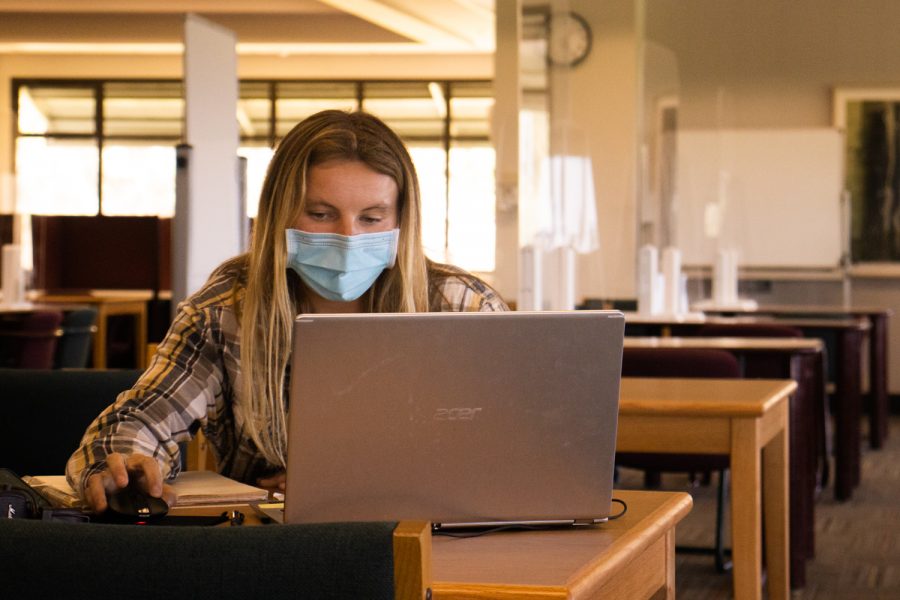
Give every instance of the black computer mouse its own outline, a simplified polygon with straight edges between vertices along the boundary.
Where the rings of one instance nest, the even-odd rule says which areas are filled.
[[[107,520],[119,522],[147,522],[161,518],[168,513],[168,504],[161,498],[153,497],[134,486],[128,486],[107,497],[108,507],[103,516]]]

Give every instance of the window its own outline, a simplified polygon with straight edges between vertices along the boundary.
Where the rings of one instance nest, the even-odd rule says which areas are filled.
[[[447,108],[442,89],[432,96],[428,82],[378,82],[363,84],[363,109],[379,117],[405,140],[420,180],[420,188],[424,244],[426,253],[430,258],[441,262],[450,260],[447,233],[447,153],[444,131]]]
[[[837,126],[845,130],[845,182],[846,198],[849,202],[849,245],[850,259],[852,263],[900,262],[900,146],[900,90],[841,90],[836,93],[835,105]]]
[[[275,145],[297,122],[322,109],[354,110],[360,107],[384,119],[406,142],[419,176],[422,198],[424,244],[429,257],[475,271],[492,271],[494,267],[494,152],[489,140],[489,115],[493,102],[490,81],[261,81],[241,81],[237,115],[241,136],[239,155],[246,159],[247,216],[255,218],[262,182]],[[173,216],[175,203],[175,146],[183,140],[184,105],[181,81],[19,80],[13,81],[16,121],[16,167],[19,204],[23,212],[48,215]]]
[[[280,139],[296,124],[311,115],[324,109],[355,110],[359,107],[358,99],[357,84],[350,82],[278,82],[275,89],[275,109],[276,121],[275,138]]]
[[[494,252],[496,232],[495,219],[495,152],[489,141],[490,131],[490,113],[493,107],[492,90],[487,82],[451,82],[449,86],[449,149],[448,172],[449,191],[447,205],[447,260],[454,264],[463,265],[474,271],[491,272],[495,269]]]
[[[17,199],[22,212],[34,214],[95,215],[98,211],[98,200],[99,154],[96,140],[86,139],[54,138],[55,137],[23,137],[18,139],[16,145],[17,175]]]
[[[127,142],[109,142],[103,148],[101,156],[103,167],[101,195],[103,199],[102,214],[109,216],[150,216],[173,217],[175,208],[176,151],[174,145],[162,145],[141,141]]]
[[[67,85],[57,84],[44,87],[20,86],[15,95],[18,135],[16,139],[17,195],[19,205],[24,212],[44,214],[92,215],[98,212],[99,150],[96,127],[98,110],[95,87],[90,85]]]
[[[24,82],[17,84],[15,111],[17,115],[16,162],[18,197],[21,211],[32,214],[129,216],[148,215],[168,217],[174,213],[175,146],[182,137],[183,103],[180,82],[62,82],[49,84]]]

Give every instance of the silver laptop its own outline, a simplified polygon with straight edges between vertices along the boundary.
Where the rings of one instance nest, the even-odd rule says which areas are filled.
[[[431,521],[435,528],[513,524],[586,524],[604,521],[610,513],[624,322],[618,311],[574,311],[568,312],[447,313],[327,315],[300,315],[295,322],[291,377],[288,456],[284,519],[285,523],[416,519]]]

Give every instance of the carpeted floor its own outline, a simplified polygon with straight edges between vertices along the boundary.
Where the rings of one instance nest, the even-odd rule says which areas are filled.
[[[862,481],[850,501],[839,503],[834,500],[832,487],[826,488],[818,499],[815,508],[816,530],[816,557],[807,563],[807,586],[803,589],[793,591],[792,598],[796,600],[875,600],[900,599],[900,416],[892,415],[890,426],[890,436],[882,450],[874,451],[864,444],[862,460]],[[689,600],[715,600],[733,598],[731,573],[719,574],[714,569],[712,556],[679,554],[676,558],[677,597]],[[663,489],[687,491],[693,495],[695,508],[677,528],[678,544],[712,546],[714,526],[716,480],[710,486],[690,487],[685,476],[674,474],[663,475]],[[640,472],[622,468],[617,488],[640,489],[643,480]]]

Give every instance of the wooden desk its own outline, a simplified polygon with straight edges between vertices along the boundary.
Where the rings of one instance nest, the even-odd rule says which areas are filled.
[[[519,598],[534,600],[600,598],[620,598],[632,600],[663,597],[671,599],[675,597],[675,526],[690,510],[692,503],[690,496],[684,493],[615,490],[614,496],[627,502],[628,510],[622,518],[598,526],[572,529],[499,532],[472,538],[433,537],[431,561],[432,598],[436,600],[514,599]],[[175,507],[170,514],[193,515],[218,515],[224,507]],[[258,525],[260,519],[247,507],[238,507],[245,515],[245,525]]]
[[[870,326],[868,338],[868,366],[871,407],[869,414],[869,443],[871,448],[880,449],[888,436],[889,395],[888,388],[888,359],[887,354],[889,321],[893,312],[890,308],[859,306],[773,305],[762,305],[753,310],[741,310],[739,314],[770,315],[775,318],[863,318],[868,320]],[[737,314],[736,310],[716,309],[706,309],[707,313],[726,314]]]
[[[789,454],[787,435],[789,419],[787,398],[798,388],[796,382],[783,380],[622,378],[617,450],[627,452],[729,454],[731,471],[731,504],[733,576],[735,599],[761,598],[763,507],[765,511],[765,543],[769,598],[788,599]]]
[[[45,304],[74,304],[95,306],[98,312],[97,321],[97,331],[93,334],[92,356],[92,367],[97,368],[107,368],[107,351],[108,317],[115,315],[129,315],[134,317],[135,368],[143,368],[146,362],[147,330],[147,303],[153,296],[152,292],[139,290],[131,291],[127,290],[117,291],[95,290],[90,292],[66,294],[38,294],[33,297],[34,302]]]
[[[0,303],[0,314],[13,314],[30,313],[39,308],[32,303],[28,302],[29,303],[21,303],[13,305],[9,305]]]
[[[87,308],[86,304],[68,304],[63,306],[53,303],[33,302],[29,302],[12,305],[8,305],[0,304],[0,314],[19,314],[32,313],[36,311],[44,311],[44,310],[65,312],[67,310],[82,308]]]
[[[799,385],[789,402],[790,492],[790,582],[793,589],[803,588],[806,584],[806,560],[815,556],[815,498],[818,485],[817,470],[819,458],[827,462],[824,431],[826,412],[824,376],[824,345],[821,340],[809,338],[659,337],[626,337],[624,341],[625,348],[695,348],[725,350],[737,356],[745,377],[791,379]]]
[[[534,600],[554,599],[613,598],[641,599],[658,597],[675,598],[675,571],[674,562],[675,526],[689,511],[692,503],[688,494],[615,490],[614,496],[627,502],[628,511],[621,519],[585,529],[507,532],[462,539],[434,536],[433,541],[433,598],[437,600],[520,598]]]
[[[683,320],[661,316],[626,313],[626,335],[651,335],[692,336],[703,324],[736,324],[749,323],[790,325],[800,328],[809,338],[832,334],[836,339],[836,344],[828,349],[833,353],[838,370],[834,375],[835,384],[834,407],[835,426],[834,431],[835,479],[834,492],[835,498],[841,501],[850,499],[861,478],[860,465],[860,444],[861,386],[860,379],[863,336],[869,329],[869,322],[863,319],[781,318],[759,316],[737,317],[701,316]]]

